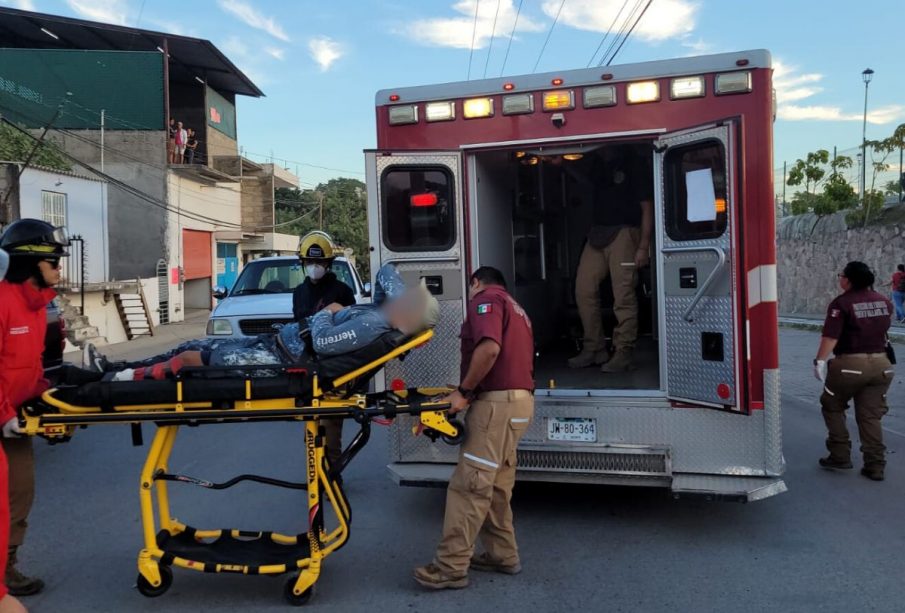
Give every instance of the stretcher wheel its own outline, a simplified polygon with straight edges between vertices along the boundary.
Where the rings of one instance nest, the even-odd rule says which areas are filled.
[[[464,441],[466,434],[466,430],[464,424],[456,419],[452,418],[448,418],[448,423],[456,428],[456,434],[451,436],[446,434],[441,434],[441,437],[444,442],[450,445],[458,445]]]
[[[169,566],[159,565],[159,571],[161,578],[161,585],[154,587],[143,575],[139,574],[137,580],[137,589],[142,595],[149,598],[153,598],[161,596],[171,587],[173,580],[173,574],[172,570]]]
[[[284,590],[284,595],[288,602],[293,606],[302,606],[308,603],[314,594],[314,587],[313,585],[299,595],[294,593],[294,588],[299,576],[298,574],[294,575],[286,582]]]

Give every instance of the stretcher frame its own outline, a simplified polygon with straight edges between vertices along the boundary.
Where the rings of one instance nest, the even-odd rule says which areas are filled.
[[[366,365],[331,381],[328,389],[323,389],[316,372],[311,377],[313,387],[310,402],[294,397],[256,400],[251,397],[251,373],[246,373],[245,398],[233,402],[231,407],[217,409],[203,402],[182,403],[184,380],[177,378],[177,402],[170,404],[127,405],[104,411],[101,407],[74,406],[54,396],[55,388],[44,393],[40,401],[23,407],[24,433],[43,437],[52,443],[69,441],[76,428],[102,424],[131,424],[134,428],[148,421],[158,425],[141,472],[139,496],[144,546],[138,554],[138,590],[147,597],[158,597],[168,590],[173,581],[172,566],[201,572],[272,575],[296,573],[286,584],[284,594],[291,605],[303,605],[311,598],[324,560],[348,542],[352,511],[339,480],[342,470],[368,442],[372,420],[406,414],[419,417],[414,430],[455,445],[464,438],[464,427],[445,415],[449,406],[437,399],[450,391],[447,387],[399,390],[370,394],[348,392],[348,386],[377,371],[388,361],[405,356],[411,350],[429,341],[433,334],[429,329]],[[263,421],[301,421],[304,425],[306,482],[297,484],[245,474],[221,485],[168,472],[168,464],[180,426],[220,423],[251,423]],[[308,533],[295,535],[237,530],[199,530],[182,523],[172,515],[167,481],[177,481],[221,490],[243,480],[307,490]],[[298,547],[307,554],[290,563],[252,564],[195,560],[175,554],[160,543],[176,538],[212,544],[223,539]],[[361,428],[344,452],[339,466],[331,468],[325,454],[325,441],[321,419],[353,419]],[[324,520],[324,505],[330,506],[339,525],[328,530]],[[276,367],[256,367],[249,370],[272,369]],[[307,538],[307,550],[299,540]],[[294,370],[280,367],[290,374]]]

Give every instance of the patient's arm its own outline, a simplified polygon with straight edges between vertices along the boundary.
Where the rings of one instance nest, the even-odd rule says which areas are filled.
[[[373,304],[380,305],[388,299],[395,298],[402,294],[406,289],[405,283],[393,264],[386,264],[378,270],[376,277],[376,283],[373,296]]]
[[[337,355],[351,352],[367,345],[376,340],[390,329],[389,325],[381,312],[377,309],[359,312],[356,317],[343,319],[337,324],[333,313],[328,310],[324,309],[313,316],[310,321],[310,328],[313,346],[316,353],[322,355]]]

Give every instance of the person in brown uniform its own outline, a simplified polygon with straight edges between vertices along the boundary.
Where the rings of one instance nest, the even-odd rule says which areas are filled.
[[[848,263],[839,277],[839,284],[844,293],[836,297],[829,305],[820,344],[814,364],[815,376],[825,384],[821,399],[822,412],[828,431],[826,443],[829,455],[819,460],[822,467],[836,469],[852,469],[851,445],[845,414],[849,401],[853,399],[864,464],[860,474],[876,481],[883,481],[886,460],[880,419],[888,412],[886,398],[894,373],[886,348],[893,306],[885,296],[873,290],[875,275],[865,263],[854,261]]]
[[[414,570],[414,579],[423,586],[432,589],[463,588],[468,586],[468,569],[514,575],[521,571],[510,506],[516,471],[516,449],[534,414],[533,377],[534,342],[531,322],[524,309],[508,294],[502,272],[490,267],[482,267],[474,272],[470,280],[468,314],[461,331],[461,382],[457,390],[446,398],[452,415],[466,409],[466,438],[460,450],[458,463],[448,486],[443,533],[433,561]],[[474,556],[475,542],[480,535],[485,552]]]

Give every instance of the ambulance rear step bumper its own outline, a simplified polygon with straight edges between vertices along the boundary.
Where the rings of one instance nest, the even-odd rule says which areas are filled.
[[[717,501],[752,502],[773,496],[787,491],[785,483],[778,477],[741,477],[722,475],[674,474],[670,476],[664,475],[642,475],[568,472],[533,470],[518,470],[518,481],[529,481],[607,485],[657,487],[668,488],[674,498],[696,498]],[[397,463],[388,464],[388,469],[393,480],[400,486],[433,487],[446,487],[455,466],[451,464],[427,463]]]

